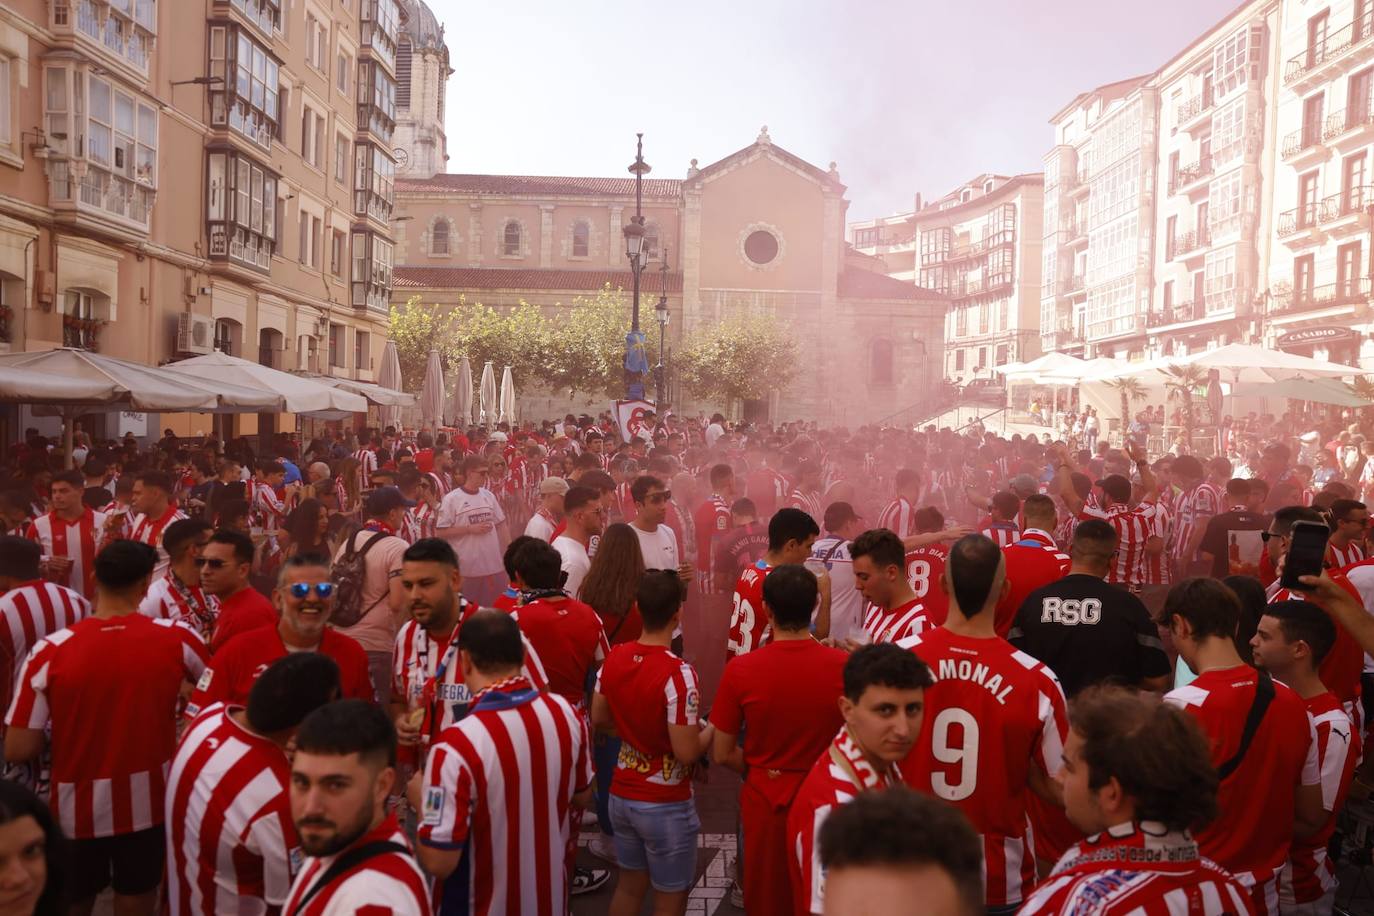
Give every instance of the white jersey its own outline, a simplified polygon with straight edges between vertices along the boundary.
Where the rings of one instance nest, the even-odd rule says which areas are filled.
[[[849,551],[849,542],[833,534],[828,534],[814,542],[811,555],[804,565],[814,573],[828,572],[831,580],[830,638],[844,640],[863,630],[865,611],[863,595],[856,589],[853,568],[853,561]]]

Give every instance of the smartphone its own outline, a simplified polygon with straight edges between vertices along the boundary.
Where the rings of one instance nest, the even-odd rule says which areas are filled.
[[[1280,582],[1281,587],[1293,590],[1305,591],[1309,588],[1298,581],[1300,576],[1319,576],[1322,572],[1327,542],[1331,530],[1323,523],[1304,521],[1294,522],[1290,537],[1290,545],[1285,559],[1283,572]]]

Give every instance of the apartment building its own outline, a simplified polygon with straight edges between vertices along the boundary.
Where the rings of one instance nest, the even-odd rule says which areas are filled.
[[[405,21],[415,23],[418,3],[393,0],[200,0],[12,0],[0,6],[0,348],[23,350],[81,346],[150,365],[216,349],[278,367],[371,379],[385,339],[391,279],[397,48]],[[93,416],[85,424],[98,433],[113,433],[117,417]],[[235,432],[256,432],[256,419],[244,416]]]
[[[1315,2],[1283,1],[1281,37],[1281,87],[1277,92],[1277,131],[1281,138],[1274,190],[1275,225],[1268,275],[1265,340],[1269,345],[1345,364],[1374,365],[1374,320],[1371,316],[1371,210],[1374,206],[1374,164],[1369,160],[1374,139],[1374,5],[1366,0]]]
[[[914,211],[849,223],[848,232],[850,245],[857,252],[877,259],[874,267],[881,266],[881,271],[891,277],[915,283],[917,276],[915,232],[912,223]],[[920,195],[917,195],[917,209],[920,209]]]
[[[1037,173],[1012,176],[984,174],[918,209],[911,218],[918,251],[917,286],[951,297],[945,328],[944,378],[966,382],[981,375],[988,378],[993,367],[1028,360],[1040,355],[1039,307],[1043,206],[1043,176]]]

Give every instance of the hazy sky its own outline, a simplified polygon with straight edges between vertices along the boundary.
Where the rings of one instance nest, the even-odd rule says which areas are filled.
[[[753,142],[764,123],[775,143],[823,168],[835,160],[851,200],[850,221],[909,209],[915,192],[938,197],[980,172],[1013,173],[1038,170],[1053,138],[1047,119],[1082,90],[1156,69],[1238,5],[1238,0],[734,0],[658,3],[621,0],[526,0],[516,3],[428,0],[446,30],[455,71],[448,92],[449,172],[622,176],[634,156],[634,133],[643,130],[652,177],[681,178],[693,157],[703,166]]]

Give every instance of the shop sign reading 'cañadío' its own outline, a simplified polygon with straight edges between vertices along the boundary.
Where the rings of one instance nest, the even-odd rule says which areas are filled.
[[[1334,326],[1317,326],[1292,331],[1281,335],[1276,342],[1278,347],[1283,348],[1302,345],[1321,344],[1345,340],[1354,337],[1354,331],[1348,327]]]

